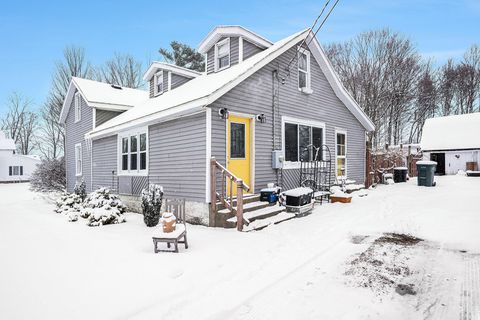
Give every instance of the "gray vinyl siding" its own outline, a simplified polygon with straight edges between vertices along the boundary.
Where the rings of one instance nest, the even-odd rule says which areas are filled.
[[[163,186],[166,197],[177,197],[186,198],[187,201],[205,202],[206,164],[206,114],[202,111],[201,113],[163,123],[156,124],[149,127],[149,177],[151,183],[157,183]]]
[[[172,72],[171,73],[171,90],[172,90],[184,84],[190,80],[192,79]],[[163,75],[163,80],[164,92],[168,91],[168,75],[169,71],[164,70]],[[154,98],[154,81],[155,77],[153,76],[149,82],[149,94],[150,98]],[[157,72],[161,70],[159,68],[159,70]]]
[[[117,137],[116,135],[92,141],[93,143],[93,163],[92,165],[93,173],[92,177],[93,181],[93,190],[97,189],[101,187],[107,187],[112,189],[116,189],[116,179],[112,179],[112,171],[116,176],[117,172]]]
[[[279,104],[278,102],[280,117],[276,118],[277,148],[281,148],[281,116],[287,116],[299,119],[312,120],[326,123],[326,143],[332,151],[332,171],[335,167],[335,128],[341,128],[347,131],[347,169],[348,177],[360,183],[364,182],[365,130],[359,122],[337,97],[312,55],[311,56],[311,85],[313,93],[308,95],[298,91],[298,75],[296,61],[292,63],[289,77],[284,73],[280,75],[286,78],[285,86],[280,84]],[[212,155],[225,165],[226,157],[225,153],[226,143],[225,139],[226,121],[221,119],[218,115],[218,108],[227,107],[229,111],[251,114],[265,113],[267,121],[263,124],[255,121],[255,192],[259,192],[260,189],[266,187],[267,183],[277,181],[276,171],[271,168],[271,152],[273,148],[272,119],[272,71],[280,66],[286,66],[290,60],[294,57],[296,50],[295,46],[241,83],[212,104]],[[288,176],[291,172],[284,171],[284,176]],[[284,70],[280,67],[280,73]]]
[[[172,90],[184,84],[190,80],[192,79],[184,76],[173,73],[172,73],[171,77],[172,85],[171,83],[171,88]]]
[[[243,39],[243,59],[245,60],[254,55],[264,50],[252,43],[247,40]]]
[[[91,192],[91,144],[84,139],[84,135],[88,132],[92,130],[93,122],[93,109],[87,105],[83,98],[81,100],[81,120],[75,124],[74,98],[73,99],[66,118],[65,127],[65,154],[66,168],[67,190],[68,192],[72,192],[76,182],[81,183],[82,177],[86,184],[87,192]],[[75,157],[75,144],[82,143],[82,176],[76,177]]]
[[[239,37],[230,37],[230,65],[232,66],[239,63]],[[207,55],[207,61],[206,66],[207,74],[209,74],[215,72],[214,67],[215,69],[215,45],[214,45],[208,50]],[[217,41],[217,43],[223,41],[226,37],[224,37]]]
[[[107,110],[96,109],[95,120],[95,126],[98,126],[112,119],[122,113],[122,112],[117,111],[113,111]]]

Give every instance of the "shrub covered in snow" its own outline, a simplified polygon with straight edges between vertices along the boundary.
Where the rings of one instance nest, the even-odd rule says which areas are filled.
[[[156,226],[159,222],[163,195],[163,187],[159,185],[154,184],[150,184],[148,189],[142,189],[142,209],[144,217],[144,221],[147,226],[150,227]]]
[[[65,190],[66,182],[66,177],[65,162],[63,157],[58,159],[46,159],[42,160],[30,177],[30,183],[33,190],[40,191],[61,191]]]
[[[74,189],[74,194],[79,195],[82,200],[83,201],[84,201],[87,195],[86,190],[86,185],[83,179],[82,180],[80,184],[76,183]]]
[[[72,213],[77,213],[81,210],[82,206],[82,200],[79,195],[64,193],[56,202],[56,207],[55,212],[60,213],[66,214],[68,215]]]
[[[109,188],[101,188],[91,193],[90,193],[86,199],[80,212],[80,217],[88,219],[87,225],[92,226],[96,226],[122,223],[126,221],[124,215],[126,208],[118,197],[117,195],[111,194]]]

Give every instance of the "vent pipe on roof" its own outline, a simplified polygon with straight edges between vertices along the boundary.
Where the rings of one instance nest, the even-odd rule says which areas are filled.
[[[118,85],[114,84],[111,84],[111,86],[112,88],[122,90],[122,87]]]

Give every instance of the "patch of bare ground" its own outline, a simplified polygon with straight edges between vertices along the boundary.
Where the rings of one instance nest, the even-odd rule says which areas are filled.
[[[348,263],[346,273],[347,277],[347,281],[350,285],[370,288],[376,293],[381,294],[389,292],[395,289],[397,293],[402,295],[407,294],[416,294],[415,285],[409,282],[413,272],[408,263],[414,254],[417,245],[423,240],[412,235],[392,233],[386,233],[374,240],[367,249],[355,257]]]

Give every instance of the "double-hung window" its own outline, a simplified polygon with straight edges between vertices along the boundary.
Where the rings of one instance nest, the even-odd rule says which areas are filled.
[[[284,119],[284,130],[283,135],[284,139],[283,144],[284,142],[285,161],[290,162],[308,161],[315,159],[319,160],[323,158],[321,147],[324,142],[324,130],[325,126],[323,123],[290,119]]]
[[[9,166],[9,176],[22,176],[23,174],[23,166]]]
[[[310,77],[311,79],[310,72],[310,52],[307,50],[303,49],[299,49],[298,52],[298,84],[299,90],[306,91],[310,90]]]
[[[341,131],[337,131],[336,134],[336,173],[337,177],[347,177],[346,156],[346,149],[347,145],[346,136],[346,132]]]
[[[75,145],[75,165],[76,171],[75,169],[76,175],[77,176],[81,176],[82,174],[82,151],[82,144],[80,143]]]
[[[215,45],[215,67],[216,71],[217,71],[221,70],[230,66],[230,38],[226,38]]]
[[[74,108],[75,118],[75,122],[79,122],[81,119],[81,96],[79,92],[76,92],[74,96]]]
[[[148,142],[146,130],[132,132],[121,136],[119,142],[119,173],[126,175],[143,175],[147,173],[147,156]]]
[[[163,93],[164,89],[163,72],[164,71],[160,71],[156,73],[154,77],[154,95],[158,95],[162,93]]]

